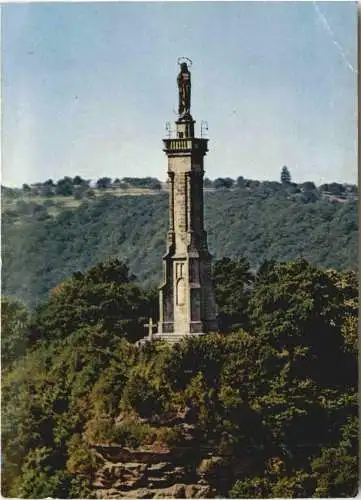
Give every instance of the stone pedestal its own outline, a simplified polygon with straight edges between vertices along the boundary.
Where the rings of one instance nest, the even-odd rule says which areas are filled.
[[[164,280],[160,287],[160,319],[157,333],[153,338],[161,338],[171,341],[189,335],[198,335],[218,330],[216,315],[216,308],[211,278],[211,257],[207,245],[207,237],[204,227],[203,204],[203,160],[208,148],[208,139],[194,137],[194,119],[189,115],[176,121],[176,138],[164,139],[164,150],[168,158],[169,208],[169,229],[167,239],[167,251],[163,258]]]

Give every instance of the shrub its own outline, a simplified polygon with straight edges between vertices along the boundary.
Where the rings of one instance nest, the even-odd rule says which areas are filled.
[[[114,435],[114,425],[112,420],[108,418],[97,418],[89,421],[86,426],[86,436],[89,441],[93,443],[109,443],[113,441]]]
[[[115,426],[113,432],[114,437],[114,441],[118,444],[132,448],[140,447],[138,446],[142,445],[149,444],[153,443],[156,439],[156,432],[149,424],[139,423],[129,420],[131,421],[125,421],[120,424]]]
[[[69,457],[67,463],[67,468],[70,473],[79,475],[89,474],[92,472],[95,466],[95,459],[86,443],[81,438],[80,434],[74,434],[70,440],[68,449]]]
[[[176,446],[182,443],[184,437],[182,429],[180,426],[175,426],[171,428],[169,427],[162,427],[158,430],[157,434],[157,438],[160,443],[170,446]]]
[[[162,413],[166,406],[166,400],[167,396],[164,391],[162,391],[155,385],[154,381],[150,380],[145,374],[135,370],[127,382],[123,394],[123,399],[125,406],[129,406],[138,413],[142,417],[153,417]]]

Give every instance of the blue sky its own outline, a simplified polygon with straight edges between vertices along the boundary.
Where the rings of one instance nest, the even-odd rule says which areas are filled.
[[[210,149],[205,161],[206,176],[212,178],[223,176],[278,180],[282,165],[288,165],[294,181],[312,180],[317,184],[332,181],[356,183],[356,72],[356,5],[350,2],[148,2],[124,3],[85,3],[7,4],[2,7],[3,133],[2,183],[13,186],[76,174],[95,179],[99,177],[152,176],[165,180],[167,164],[162,148],[165,122],[176,120],[178,55],[192,58],[192,114],[199,127],[202,120],[208,120]]]

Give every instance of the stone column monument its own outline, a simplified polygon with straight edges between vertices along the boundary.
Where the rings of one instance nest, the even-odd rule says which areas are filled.
[[[180,72],[177,79],[179,92],[179,115],[176,123],[176,137],[164,139],[164,150],[168,158],[169,212],[169,229],[167,237],[167,251],[163,258],[164,280],[160,287],[160,317],[157,334],[152,337],[165,339],[171,342],[176,341],[187,335],[201,335],[218,330],[215,301],[211,278],[211,257],[207,245],[207,235],[204,229],[203,192],[204,158],[208,150],[208,139],[195,137],[194,128],[195,122],[190,113],[191,75],[186,62],[180,64]]]

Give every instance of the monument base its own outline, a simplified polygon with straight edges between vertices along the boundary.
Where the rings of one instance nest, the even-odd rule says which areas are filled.
[[[208,334],[206,333],[157,333],[150,336],[144,337],[137,342],[137,345],[141,345],[145,343],[154,341],[159,340],[165,341],[169,343],[176,343],[182,341],[183,339],[190,338],[200,337]]]
[[[153,335],[153,340],[164,340],[170,343],[175,343],[180,341],[186,338],[198,337],[203,336],[208,334],[204,333],[198,332],[196,333],[158,333]]]

